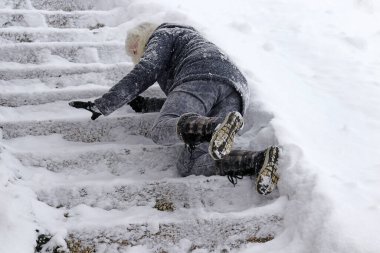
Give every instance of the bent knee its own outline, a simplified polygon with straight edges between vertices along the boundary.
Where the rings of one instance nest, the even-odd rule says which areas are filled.
[[[151,129],[151,139],[152,139],[154,143],[167,146],[169,145],[173,145],[180,142],[176,132],[176,125],[172,126],[173,125],[157,124]]]
[[[161,145],[160,140],[160,132],[158,128],[157,127],[153,127],[151,130],[151,132],[150,136],[154,143],[159,144]]]

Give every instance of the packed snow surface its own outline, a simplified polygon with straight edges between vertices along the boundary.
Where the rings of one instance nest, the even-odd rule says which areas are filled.
[[[252,89],[251,96],[252,102],[243,135],[238,140],[238,145],[245,148],[263,148],[266,144],[277,143],[283,146],[283,158],[280,165],[280,181],[277,199],[260,202],[268,205],[266,209],[249,208],[240,203],[245,211],[239,214],[265,211],[280,212],[284,218],[284,228],[272,241],[262,244],[247,244],[237,252],[279,252],[283,253],[308,252],[374,253],[380,251],[379,237],[380,229],[380,70],[380,2],[373,0],[308,1],[304,0],[228,0],[208,1],[200,0],[170,1],[126,0],[121,2],[113,1],[107,6],[99,4],[93,8],[108,10],[113,7],[126,16],[121,18],[112,17],[110,23],[119,25],[112,29],[105,28],[101,35],[104,40],[123,41],[126,29],[142,21],[148,20],[156,22],[177,22],[193,25],[227,53],[245,73]],[[30,170],[10,153],[13,149],[28,149],[29,144],[35,144],[35,138],[27,137],[18,141],[0,140],[0,252],[33,252],[36,225],[47,230],[56,231],[56,244],[66,236],[66,230],[57,230],[64,223],[61,211],[38,201],[33,190],[41,187],[27,183],[27,179],[33,178],[32,182],[39,182],[33,172],[39,169]],[[24,117],[37,118],[61,118],[60,111],[62,101],[33,107],[32,114],[27,115],[24,107],[14,108],[0,107],[0,120],[15,121]],[[101,216],[112,224],[127,222],[120,217],[119,211],[89,210],[83,204],[74,208],[77,213],[89,212],[86,221],[76,220],[78,226],[85,226],[92,218]],[[264,111],[270,119],[269,127],[263,129],[254,143],[249,137],[260,131],[256,124],[255,111]],[[64,149],[67,144],[58,136],[49,137],[50,146],[40,146],[44,150]],[[145,215],[152,215],[152,220],[159,214],[136,207],[127,212],[136,212],[137,219]],[[131,247],[127,252],[151,252],[145,246]],[[32,81],[30,89],[42,90],[46,89],[43,83]],[[188,243],[185,239],[173,252],[185,252]],[[40,179],[60,182],[56,177],[45,172]],[[51,58],[51,63],[55,66],[67,63]],[[18,90],[16,85],[3,88],[6,92]],[[0,7],[8,9],[10,1],[5,1]],[[257,198],[253,193],[251,202],[246,203],[257,204]],[[82,112],[75,112],[71,117],[82,117]],[[108,173],[94,178],[107,177],[112,178]],[[69,109],[65,108],[63,114],[70,114]],[[50,29],[40,27],[39,32]],[[25,89],[25,85],[20,85],[19,90]],[[97,83],[87,85],[97,87]],[[0,66],[9,66],[0,62]]]

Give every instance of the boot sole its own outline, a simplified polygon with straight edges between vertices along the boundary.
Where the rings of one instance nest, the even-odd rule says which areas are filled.
[[[232,149],[236,133],[243,127],[244,121],[242,115],[238,112],[230,112],[225,118],[223,122],[217,127],[212,136],[209,146],[209,153],[211,157],[215,160],[219,160],[230,153]]]
[[[265,152],[265,157],[263,165],[258,174],[256,184],[257,191],[259,194],[266,195],[270,194],[276,187],[279,179],[279,176],[277,172],[278,166],[279,151],[280,151],[278,147],[273,146],[273,147],[268,148]]]

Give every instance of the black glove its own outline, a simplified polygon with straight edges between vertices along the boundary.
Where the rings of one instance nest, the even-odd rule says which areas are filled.
[[[152,97],[154,98],[138,96],[136,98],[129,103],[128,103],[132,108],[134,111],[140,113],[159,112],[161,109],[166,100],[166,98],[158,98]]]
[[[136,98],[129,103],[127,104],[131,106],[134,111],[139,113],[144,112],[145,112],[144,108],[146,107],[145,104],[145,98],[141,96],[137,96]]]
[[[91,119],[94,120],[98,118],[98,117],[102,115],[100,112],[97,112],[98,110],[93,102],[89,101],[88,102],[78,101],[71,101],[73,102],[69,102],[69,105],[78,109],[85,109],[91,112],[92,112],[92,114]]]

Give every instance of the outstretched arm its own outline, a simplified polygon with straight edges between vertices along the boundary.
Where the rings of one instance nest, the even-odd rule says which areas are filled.
[[[106,93],[101,97],[93,101],[102,114],[106,116],[108,115],[125,104],[130,102],[138,95],[155,83],[158,77],[169,62],[171,54],[172,46],[171,36],[165,31],[156,31],[148,43],[145,51],[140,61],[132,70],[132,71],[121,80]]]

